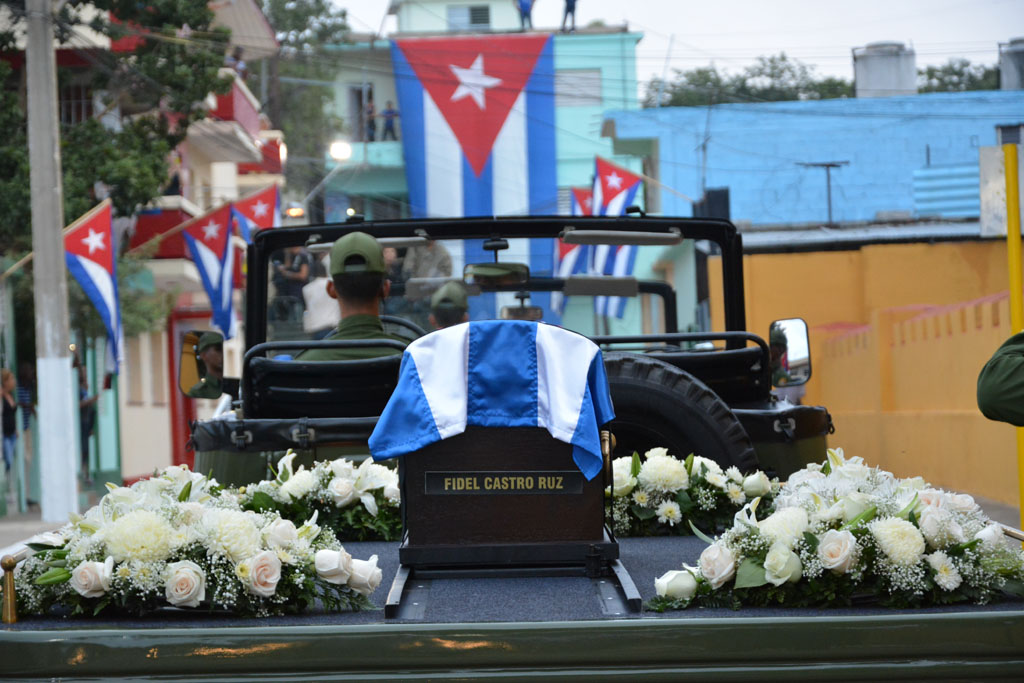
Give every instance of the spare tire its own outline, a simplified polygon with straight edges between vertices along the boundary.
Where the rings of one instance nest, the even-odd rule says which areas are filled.
[[[634,450],[642,454],[654,447],[666,447],[670,454],[683,458],[692,453],[714,460],[723,467],[735,466],[745,473],[758,469],[758,460],[750,438],[736,416],[719,396],[694,376],[666,362],[637,354],[610,352],[603,355],[616,415],[609,428],[616,438],[616,455],[630,455]]]

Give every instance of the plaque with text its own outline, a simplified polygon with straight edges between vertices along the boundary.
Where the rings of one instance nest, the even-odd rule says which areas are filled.
[[[424,493],[428,495],[478,495],[563,494],[578,495],[582,493],[584,480],[582,473],[578,471],[425,471],[424,476]]]

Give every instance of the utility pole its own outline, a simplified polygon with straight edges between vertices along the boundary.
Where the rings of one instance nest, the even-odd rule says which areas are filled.
[[[64,224],[57,102],[57,89],[52,8],[49,0],[27,0],[27,34],[26,53],[32,230],[35,264],[33,268],[40,443],[39,466],[45,474],[41,479],[41,512],[43,521],[57,523],[66,522],[70,513],[77,512],[76,472],[78,447],[74,415],[77,392],[69,350],[68,309],[62,229]]]
[[[807,163],[798,161],[798,165],[805,167],[809,167],[824,168],[826,173],[827,193],[828,226],[833,226],[832,213],[831,186],[830,173],[832,169],[847,165],[850,163],[847,159],[843,161],[819,162]]]

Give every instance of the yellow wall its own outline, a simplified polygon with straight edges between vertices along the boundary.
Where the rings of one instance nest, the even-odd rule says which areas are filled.
[[[747,255],[744,261],[748,330],[765,335],[772,320],[790,317],[803,317],[810,327],[812,372],[804,402],[827,406],[837,427],[829,442],[901,476],[921,475],[937,486],[969,492],[1009,504],[1018,504],[1014,428],[985,419],[976,408],[975,391],[977,375],[986,360],[1010,333],[1006,292],[1006,251],[1002,240],[928,244],[872,245],[853,251]],[[720,268],[709,262],[713,329],[723,329]]]

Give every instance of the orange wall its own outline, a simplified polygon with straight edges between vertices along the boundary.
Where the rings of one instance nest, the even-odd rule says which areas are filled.
[[[1018,504],[1015,434],[1011,426],[986,420],[975,406],[975,382],[983,364],[1010,333],[1006,295],[1006,245],[999,240],[930,244],[870,245],[855,251],[746,255],[744,262],[748,329],[764,335],[773,319],[803,317],[811,330],[812,375],[804,402],[827,406],[837,427],[829,442],[902,476],[921,475],[939,487],[965,491],[1009,504]],[[710,264],[713,328],[722,329],[720,268]]]

